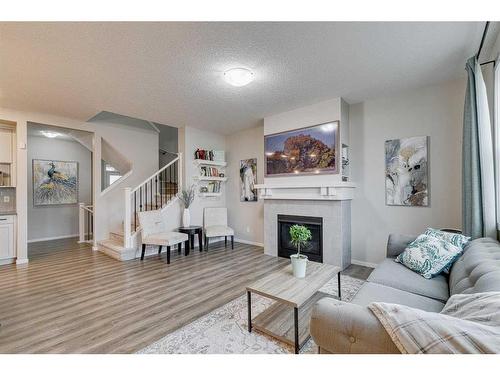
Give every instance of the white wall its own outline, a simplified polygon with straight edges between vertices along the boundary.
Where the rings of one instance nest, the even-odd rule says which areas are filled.
[[[264,213],[263,205],[264,201],[260,199],[256,202],[240,202],[240,180],[239,176],[240,160],[253,158],[257,158],[257,184],[263,183],[264,177],[264,127],[262,125],[257,127],[243,130],[228,136],[226,139],[227,149],[227,160],[228,164],[227,169],[228,176],[226,201],[229,208],[229,224],[235,231],[235,238],[263,246],[264,238],[263,218]]]
[[[158,170],[158,151],[159,137],[157,132],[148,129],[115,123],[97,121],[87,124],[98,131],[98,135],[127,158],[129,163],[131,164],[132,172],[126,179],[117,182],[112,185],[112,190],[108,190],[103,196],[100,192],[96,198],[96,204],[100,207],[101,211],[99,218],[100,225],[96,228],[96,234],[99,241],[109,237],[109,231],[121,228],[124,215],[124,194],[123,190],[126,186],[134,188]]]
[[[183,153],[185,164],[184,179],[186,188],[197,183],[193,177],[198,175],[198,169],[194,163],[194,154],[197,148],[212,150],[226,150],[226,137],[222,135],[217,134],[190,127],[185,127],[179,135],[179,141],[184,141],[184,146],[180,148]],[[203,209],[206,207],[226,207],[226,188],[225,183],[222,183],[221,188],[222,193],[220,197],[216,197],[202,198],[197,195],[190,209],[191,215],[191,223],[194,225],[202,225],[203,221]]]
[[[50,238],[65,237],[74,235],[78,235],[78,223],[79,211],[78,204],[70,205],[65,205],[34,207],[33,200],[33,190],[32,163],[33,159],[76,161],[78,162],[79,175],[78,194],[78,202],[82,202],[87,204],[91,204],[91,152],[79,143],[75,141],[54,139],[50,139],[38,136],[28,136],[28,166],[27,170],[28,192],[28,241],[42,240]]]
[[[352,258],[361,262],[377,263],[384,259],[388,233],[419,234],[427,227],[444,227],[461,228],[461,156],[463,109],[465,86],[465,80],[455,81],[403,93],[390,97],[372,100],[350,106],[351,150],[351,169],[352,179],[358,186],[355,192],[355,198],[352,202]],[[384,140],[419,135],[430,135],[430,180],[430,207],[397,207],[385,205],[384,172]]]

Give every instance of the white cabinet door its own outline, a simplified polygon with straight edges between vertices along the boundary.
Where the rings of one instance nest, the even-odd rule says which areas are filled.
[[[0,259],[9,259],[15,257],[14,250],[14,226],[12,223],[6,224],[1,224],[5,221],[3,220],[7,221],[8,220],[1,217],[0,218]]]
[[[12,161],[12,133],[4,130],[0,129],[0,163],[11,163]]]

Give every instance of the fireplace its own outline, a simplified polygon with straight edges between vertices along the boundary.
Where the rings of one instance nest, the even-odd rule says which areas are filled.
[[[311,232],[312,238],[307,245],[301,247],[301,253],[307,256],[309,260],[317,262],[323,262],[323,219],[320,217],[298,216],[292,215],[284,215],[278,214],[278,229],[277,234],[278,246],[278,256],[287,258],[291,255],[296,253],[297,249],[291,242],[289,231],[291,226],[296,224],[306,226]]]

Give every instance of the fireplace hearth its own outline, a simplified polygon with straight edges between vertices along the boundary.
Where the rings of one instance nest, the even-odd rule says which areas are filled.
[[[296,247],[291,242],[290,234],[289,233],[290,227],[296,224],[306,226],[311,232],[312,238],[309,243],[301,248],[301,253],[307,256],[309,260],[317,262],[323,262],[323,219],[320,217],[298,216],[294,215],[284,215],[278,214],[277,217],[278,232],[277,230],[278,250],[278,256],[288,258],[297,252]]]

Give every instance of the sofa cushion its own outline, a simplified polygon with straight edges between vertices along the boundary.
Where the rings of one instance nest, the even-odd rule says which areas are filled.
[[[440,312],[444,306],[444,303],[431,298],[411,293],[376,283],[368,282],[361,288],[351,302],[363,306],[367,306],[372,302],[382,302],[400,304],[432,312]]]
[[[464,253],[455,263],[451,269],[449,282],[450,294],[459,294],[476,293],[494,291],[500,291],[500,242],[489,238],[481,238],[472,241],[467,244],[464,249]]]
[[[425,279],[418,274],[391,259],[384,259],[371,274],[368,278],[368,281],[399,289],[404,291],[439,300],[446,303],[449,297],[449,290],[447,277],[443,275],[439,275],[431,279]]]

